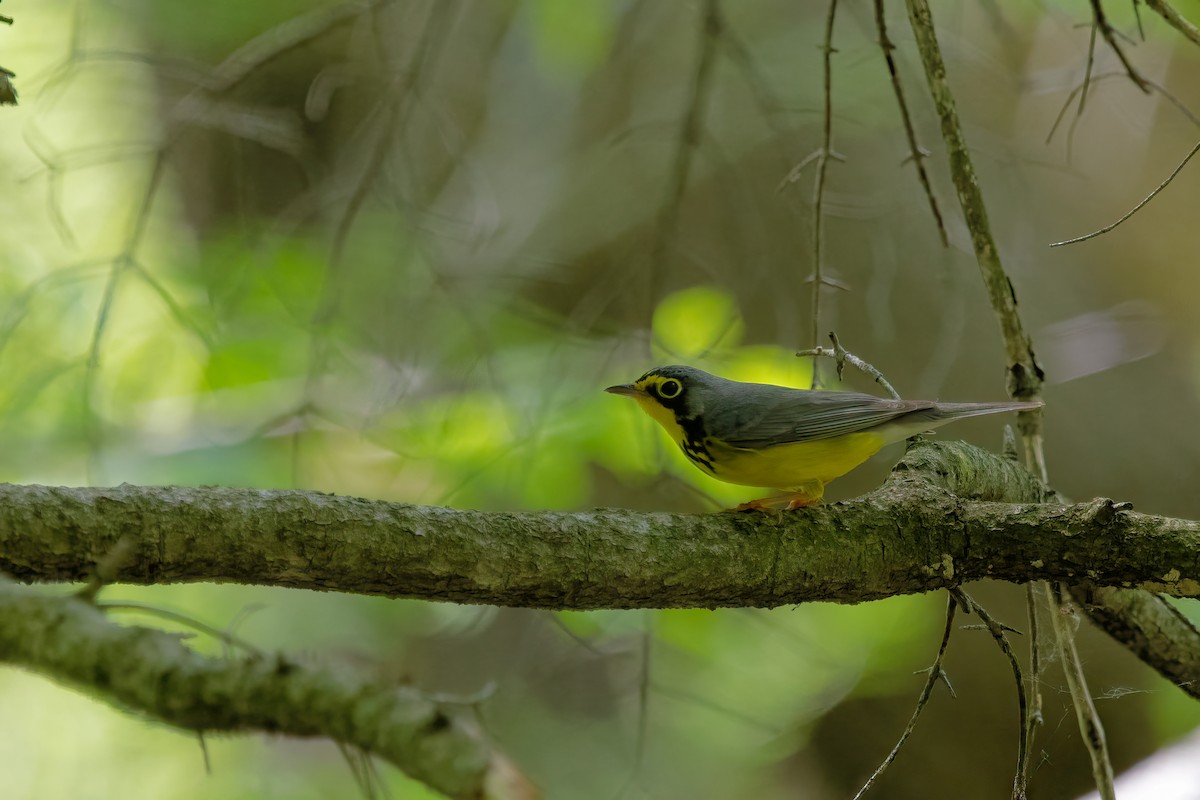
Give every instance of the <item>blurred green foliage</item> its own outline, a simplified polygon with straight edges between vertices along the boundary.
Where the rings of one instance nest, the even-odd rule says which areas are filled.
[[[21,11],[20,30],[4,34],[5,64],[20,69],[22,100],[0,127],[0,480],[69,484],[126,482],[304,488],[483,509],[584,509],[598,504],[695,511],[725,507],[754,495],[699,473],[634,405],[601,391],[662,363],[687,363],[736,379],[809,387],[814,365],[792,353],[810,345],[811,172],[781,181],[820,141],[819,47],[825,4],[721,3],[725,26],[697,142],[680,133],[702,50],[701,5],[585,0],[385,2],[328,28],[304,29],[304,11],[336,8],[335,3],[77,3],[51,1]],[[261,645],[351,662],[456,697],[482,695],[481,724],[552,797],[840,797],[849,795],[899,735],[940,631],[942,599],[913,596],[855,607],[566,614],[449,606],[250,587],[190,585],[103,593],[180,609]],[[1165,512],[1197,517],[1193,429],[1198,341],[1186,266],[1197,259],[1186,186],[1136,223],[1157,226],[1093,248],[1046,256],[1045,242],[1112,216],[1142,185],[1153,186],[1196,133],[1152,99],[1096,92],[1069,147],[1044,138],[1088,53],[1079,4],[1018,7],[940,2],[934,6],[1005,258],[1032,328],[1140,296],[1174,333],[1164,350],[1139,361],[1105,353],[1101,337],[1035,338],[1035,346],[1109,358],[1093,376],[1051,389],[1050,452],[1056,485],[1075,495],[1114,494]],[[834,149],[826,201],[827,271],[848,289],[824,291],[821,325],[885,371],[902,392],[954,400],[998,399],[1003,391],[1002,352],[943,169],[901,13],[888,19],[953,246],[941,249],[910,167],[868,9],[852,5],[838,12]],[[346,797],[356,790],[333,745],[244,737],[208,740],[211,776],[195,741],[8,669],[0,677],[9,730],[0,740],[0,765],[15,797]],[[929,786],[955,786],[959,796],[1005,797],[1015,714],[1006,666],[986,636],[957,632],[948,664],[960,697],[953,705],[941,693],[879,796],[929,798]],[[1195,704],[1087,630],[1082,639],[1120,768],[1200,722]],[[1034,786],[1039,797],[1074,797],[1088,776],[1052,664],[1041,678],[1048,705]],[[206,71],[254,37],[267,48],[305,30],[228,94],[208,94]],[[1144,44],[1182,99],[1195,102],[1196,55],[1150,24]],[[1019,628],[1025,612],[1015,587],[983,587],[987,606]],[[879,482],[887,456],[835,484],[835,500]],[[672,229],[661,211],[681,157],[690,174]],[[379,774],[395,798],[425,798],[428,792],[382,765]],[[995,446],[996,425],[964,422],[961,435]],[[1141,414],[1144,387],[1154,387],[1155,415]],[[153,617],[123,612],[122,619],[180,629]],[[1146,466],[1146,442],[1160,442],[1153,471]],[[223,647],[200,635],[194,646],[215,655]],[[1129,27],[1132,10],[1112,9],[1114,22]]]

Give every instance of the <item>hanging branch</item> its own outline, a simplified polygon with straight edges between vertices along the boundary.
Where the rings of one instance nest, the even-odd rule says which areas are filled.
[[[1092,75],[1071,90],[1060,109],[1047,135],[1045,143],[1049,144],[1053,138],[1073,100],[1084,90],[1088,83],[1093,84],[1119,77],[1125,77],[1125,73],[1120,71],[1112,71],[1103,73]],[[1146,83],[1169,102],[1185,117],[1193,124],[1200,126],[1200,117],[1194,112],[1176,95],[1168,90],[1160,83],[1147,79]],[[1073,121],[1070,136],[1073,136],[1074,125],[1079,121],[1082,108],[1082,103]]]
[[[823,115],[822,144],[816,155],[816,174],[813,193],[813,261],[811,311],[811,341],[816,345],[820,336],[820,310],[821,296],[824,280],[824,245],[823,232],[824,228],[823,211],[827,168],[832,148],[832,56],[835,51],[832,44],[832,39],[838,0],[830,0],[826,16],[822,50],[823,88]],[[812,387],[817,388],[819,371],[814,363],[812,382]]]
[[[1014,800],[1025,800],[1028,763],[1029,742],[1026,735],[1028,727],[1028,706],[1026,698],[1024,681],[1018,661],[1006,635],[1007,628],[994,619],[976,602],[960,588],[951,589],[951,593],[966,610],[977,615],[1009,661],[1015,680],[1019,718],[1018,731],[1017,766],[1015,772],[1012,796]]]
[[[931,698],[933,690],[939,680],[944,682],[953,697],[953,690],[942,667],[942,662],[949,643],[958,602],[952,592],[948,593],[945,625],[937,654],[933,663],[928,670],[927,679],[919,695],[915,709],[906,727],[896,744],[856,794],[852,800],[861,800],[896,758],[915,728],[921,714]]]
[[[1146,205],[1172,182],[1188,163],[1200,150],[1200,142],[1198,141],[1184,158],[1167,177],[1163,182],[1128,212],[1116,221],[1100,229],[1084,235],[1067,240],[1051,243],[1049,247],[1058,247],[1082,242],[1099,236],[1111,231],[1130,218]]]
[[[896,45],[888,38],[883,0],[874,0],[875,17],[880,46],[884,54],[908,143],[910,151],[910,158],[916,168],[918,177],[928,201],[943,248],[948,246],[948,237],[941,212],[934,194],[924,162],[927,153],[918,144],[915,131],[900,80],[898,69],[893,54]]]
[[[1072,698],[1084,745],[1090,757],[1094,782],[1102,800],[1115,800],[1115,794],[1113,770],[1108,754],[1105,734],[1087,687],[1086,679],[1074,640],[1074,631],[1070,623],[1073,607],[1069,599],[1069,595],[1061,583],[1053,587],[1049,583],[1043,582],[1044,590],[1052,611],[1052,621],[1059,648],[1064,656],[1063,669]]]
[[[1090,0],[1092,8],[1095,25],[1106,42],[1117,56],[1131,81],[1145,93],[1150,94],[1150,88],[1128,59],[1117,39],[1116,33],[1107,19],[1100,0]]]

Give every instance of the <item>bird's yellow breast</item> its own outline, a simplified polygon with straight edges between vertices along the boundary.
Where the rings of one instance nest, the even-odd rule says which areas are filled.
[[[662,426],[681,449],[697,467],[724,481],[741,485],[788,490],[826,483],[852,470],[880,450],[889,441],[884,436],[870,432],[859,432],[822,440],[782,444],[760,449],[736,448],[707,437],[703,441],[704,453],[695,453],[682,426],[678,422],[674,413],[651,398],[639,396],[635,398],[644,411]]]
[[[734,448],[714,442],[709,447],[715,476],[727,482],[743,485],[789,490],[799,489],[817,482],[825,484],[857,467],[877,452],[887,442],[881,437],[871,433],[853,433],[829,439],[783,444],[755,450]]]

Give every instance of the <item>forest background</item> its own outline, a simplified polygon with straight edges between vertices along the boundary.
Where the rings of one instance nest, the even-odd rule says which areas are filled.
[[[709,511],[749,498],[750,492],[706,480],[634,408],[600,391],[664,362],[689,363],[734,378],[809,386],[813,362],[792,355],[829,331],[882,370],[906,398],[1003,399],[1005,356],[950,180],[938,127],[902,6],[887,7],[890,37],[946,232],[944,244],[911,160],[870,3],[839,3],[831,55],[831,159],[822,164],[826,4],[578,1],[216,2],[202,6],[145,2],[9,3],[17,24],[0,32],[0,64],[14,71],[20,104],[1,109],[0,190],[0,480],[25,484],[163,484],[295,488],[468,509]],[[933,593],[851,606],[809,604],[772,609],[546,612],[229,585],[106,588],[103,596],[182,610],[254,644],[359,665],[445,697],[468,698],[488,736],[550,797],[843,797],[852,794],[897,739],[937,644],[944,600]],[[1046,450],[1055,487],[1073,499],[1109,496],[1164,515],[1198,519],[1200,331],[1194,310],[1198,184],[1189,170],[1122,227],[1086,243],[1048,247],[1117,220],[1171,173],[1200,137],[1200,50],[1140,4],[1109,4],[1108,19],[1149,90],[1141,91],[1095,28],[1089,3],[933,3],[937,30],[1001,253],[1046,376]],[[354,790],[354,771],[331,742],[250,737],[194,739],[12,669],[0,673],[0,703],[11,725],[0,741],[0,766],[17,797],[328,797]],[[985,633],[959,632],[945,664],[959,699],[938,692],[908,747],[880,784],[881,796],[1009,796],[1015,716],[1008,668]],[[1194,701],[1085,623],[1079,645],[1118,771],[1200,725]],[[1030,773],[1035,797],[1076,797],[1091,778],[1058,664],[1040,673],[1046,706]],[[996,617],[1022,628],[1025,592],[1007,583],[972,589]],[[830,487],[833,501],[879,485],[899,448]],[[390,766],[358,779],[402,799],[434,795]],[[983,418],[942,434],[999,450],[1000,424]],[[813,315],[814,262],[823,270],[818,322]],[[163,621],[127,610],[120,619],[157,626]],[[194,647],[220,654],[221,642],[200,637]],[[851,388],[879,390],[852,374]]]

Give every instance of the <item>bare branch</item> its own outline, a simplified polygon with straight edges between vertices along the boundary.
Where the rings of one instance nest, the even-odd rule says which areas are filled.
[[[1099,27],[1094,19],[1090,33],[1086,64],[1084,77],[1081,85],[1082,89],[1079,98],[1079,104],[1076,113],[1076,120],[1082,115],[1085,108],[1095,60],[1095,48],[1097,32]]]
[[[835,51],[832,44],[832,38],[838,0],[829,0],[822,47],[823,83],[823,118],[822,143],[817,157],[813,196],[813,262],[811,308],[811,339],[815,345],[819,341],[821,325],[820,320],[820,304],[823,287],[824,249],[823,232],[824,226],[823,213],[824,193],[828,163],[832,149],[832,55]],[[818,382],[819,370],[814,362],[811,387],[816,388]]]
[[[943,218],[939,207],[924,163],[925,153],[917,141],[915,131],[903,91],[893,53],[895,46],[888,36],[887,31],[883,0],[874,0],[874,11],[880,46],[884,54],[909,146],[911,160],[916,167],[919,180],[926,195],[943,247],[949,245]]]
[[[1166,0],[1145,0],[1147,6],[1162,16],[1169,24],[1193,43],[1200,46],[1200,28],[1184,17]]]
[[[1036,582],[1026,583],[1026,596],[1029,630],[1029,663],[1028,690],[1029,708],[1025,718],[1024,736],[1026,753],[1031,753],[1038,729],[1043,723],[1042,700],[1040,688],[1041,675],[1043,666],[1042,660],[1037,609],[1037,590],[1040,585]],[[1028,756],[1025,762],[1026,772],[1022,780],[1027,784],[1028,780]]]
[[[1092,84],[1118,77],[1125,77],[1125,72],[1113,71],[1092,76],[1071,90],[1055,118],[1046,139],[1047,144],[1052,140],[1071,103],[1084,89],[1088,80]],[[1194,112],[1176,95],[1157,82],[1147,79],[1145,83],[1165,98],[1191,122],[1195,125],[1200,126],[1200,117]],[[1077,114],[1075,121],[1079,119]]]
[[[1015,772],[1012,796],[1013,800],[1026,800],[1026,780],[1028,772],[1028,754],[1026,737],[1028,710],[1023,677],[1018,661],[1006,635],[1006,630],[1010,630],[991,617],[989,613],[960,588],[952,588],[951,593],[963,606],[965,610],[976,613],[1008,659],[1013,672],[1017,691],[1019,717],[1017,766]]]
[[[1107,19],[1100,0],[1090,0],[1095,24],[1103,38],[1119,59],[1131,81],[1140,89],[1148,95],[1150,88],[1142,77],[1129,61],[1117,39],[1117,34]]]
[[[1074,632],[1068,618],[1073,614],[1073,606],[1070,602],[1068,591],[1062,584],[1052,588],[1047,582],[1044,588],[1059,649],[1063,657],[1063,669],[1071,695],[1084,745],[1090,757],[1094,781],[1101,800],[1115,800],[1113,771],[1107,748],[1104,730],[1088,690],[1085,673],[1074,640]]]
[[[1128,212],[1116,221],[1100,229],[1078,237],[1050,244],[1049,247],[1057,247],[1082,242],[1099,236],[1111,231],[1131,217],[1147,204],[1159,193],[1168,186],[1200,149],[1200,142],[1197,142],[1185,157],[1162,183]]]
[[[413,688],[372,679],[343,667],[317,666],[276,654],[251,654],[238,658],[209,658],[185,647],[177,635],[140,627],[118,625],[92,604],[71,596],[52,596],[0,577],[0,661],[20,665],[81,688],[116,705],[148,715],[173,726],[202,733],[262,731],[302,737],[323,736],[382,756],[411,776],[454,798],[482,798],[489,773],[497,769],[499,758],[457,709],[432,701]]]
[[[948,594],[947,601],[946,619],[942,636],[935,660],[929,669],[927,679],[919,695],[915,709],[905,729],[894,747],[855,795],[853,800],[860,800],[871,788],[875,782],[892,763],[912,733],[922,712],[927,704],[938,681],[945,679],[945,674],[941,665],[953,630],[953,623],[958,603],[952,594]]]
[[[829,337],[834,345],[832,349],[819,347],[797,352],[795,355],[799,357],[827,357],[835,360],[838,378],[841,380],[846,362],[873,378],[893,399],[902,399],[898,393],[877,368],[850,352],[844,349],[835,333],[830,331]]]

